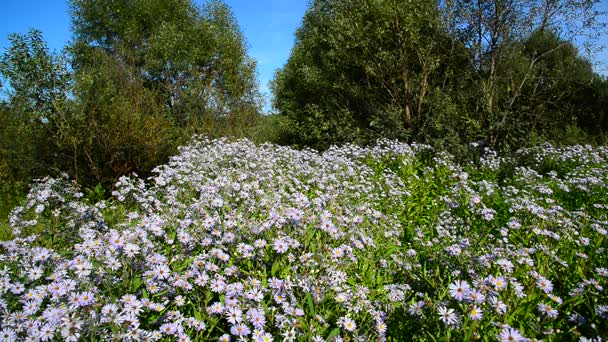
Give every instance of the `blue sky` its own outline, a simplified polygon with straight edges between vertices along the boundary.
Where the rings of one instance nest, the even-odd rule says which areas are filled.
[[[268,81],[272,79],[275,70],[283,66],[287,60],[291,49],[294,43],[294,34],[296,29],[300,24],[307,5],[307,0],[225,0],[232,8],[240,26],[246,36],[249,49],[249,55],[258,61],[258,76],[262,92],[269,98]],[[0,50],[8,46],[7,35],[12,32],[26,33],[31,27],[41,30],[51,49],[60,50],[71,37],[70,28],[70,18],[68,13],[67,2],[63,0],[0,0]],[[597,70],[608,76],[608,36],[604,35],[600,40],[599,44],[607,47],[594,60],[602,64]],[[600,6],[601,10],[608,11],[608,1],[603,1]],[[194,0],[199,4],[204,0]]]

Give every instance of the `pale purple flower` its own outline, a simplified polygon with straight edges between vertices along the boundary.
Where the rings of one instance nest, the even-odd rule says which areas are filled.
[[[558,315],[558,310],[557,310],[550,305],[545,304],[543,303],[539,303],[538,306],[539,311],[548,317],[553,318],[557,317]]]
[[[481,320],[483,316],[483,310],[477,306],[476,305],[472,307],[469,313],[469,317],[473,320]]]
[[[250,334],[251,332],[251,330],[244,324],[240,323],[231,327],[231,334],[237,336],[246,336]]]
[[[449,309],[445,307],[442,306],[438,308],[438,312],[440,320],[447,325],[451,326],[452,325],[456,324],[457,320],[457,317],[453,309]]]
[[[282,239],[276,239],[273,244],[273,248],[276,252],[280,254],[284,254],[289,248],[289,244]]]
[[[543,277],[539,277],[536,283],[537,287],[546,293],[549,293],[553,291],[553,286],[552,282],[547,279]]]
[[[470,289],[469,284],[465,281],[456,280],[455,282],[449,285],[449,291],[451,296],[455,299],[459,301],[461,301],[466,297],[468,296]]]
[[[518,330],[510,327],[507,327],[503,329],[502,330],[498,336],[498,340],[501,342],[520,342],[527,341],[520,333]]]

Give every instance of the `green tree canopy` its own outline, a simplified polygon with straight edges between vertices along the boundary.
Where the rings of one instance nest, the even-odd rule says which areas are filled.
[[[245,40],[229,7],[221,1],[213,0],[198,8],[189,0],[71,0],[71,8],[75,40],[73,45],[74,65],[77,72],[91,72],[89,68],[97,68],[101,53],[109,55],[117,66],[131,77],[141,79],[145,87],[158,93],[170,114],[181,126],[207,115],[222,118],[257,109],[259,97],[255,75],[255,62],[247,56]]]
[[[459,77],[462,81],[468,69],[469,59],[463,47],[450,38],[441,23],[439,10],[433,2],[396,0],[364,0],[344,1],[316,0],[311,3],[296,34],[296,44],[285,67],[276,74],[273,85],[275,107],[290,120],[292,140],[319,148],[347,141],[366,142],[379,137],[406,138],[425,130],[435,114],[454,104],[452,96],[458,86],[454,81]]]
[[[0,57],[0,75],[5,85],[4,102],[0,111],[0,164],[4,164],[4,170],[0,170],[0,182],[3,178],[26,179],[47,173],[59,166],[57,160],[63,157],[56,144],[59,128],[64,124],[66,108],[70,105],[69,97],[72,81],[72,77],[65,58],[61,55],[49,51],[41,32],[37,30],[31,30],[26,34],[9,34],[10,45]]]
[[[40,32],[35,30],[25,35],[14,34],[9,37],[11,44],[0,60],[0,73],[7,93],[0,109],[0,171],[7,177],[28,182],[33,178],[67,172],[85,187],[101,183],[110,188],[118,177],[133,172],[146,176],[154,166],[161,164],[196,132],[212,136],[250,134],[259,117],[259,99],[254,62],[247,54],[244,37],[229,7],[222,1],[210,1],[199,7],[189,0],[71,0],[70,4],[74,36],[64,54],[59,55],[49,52]]]
[[[50,52],[40,30],[31,30],[26,34],[10,34],[8,38],[10,45],[0,58],[0,74],[6,84],[7,98],[13,108],[17,108],[22,116],[27,116],[27,120],[49,120],[51,115],[56,113],[66,100],[71,81],[71,75],[68,70],[66,61],[62,56]]]

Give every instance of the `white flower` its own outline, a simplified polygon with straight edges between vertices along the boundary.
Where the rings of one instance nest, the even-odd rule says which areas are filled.
[[[456,324],[457,320],[457,317],[453,309],[448,309],[445,307],[439,307],[438,310],[439,317],[441,321],[447,325],[452,325]]]

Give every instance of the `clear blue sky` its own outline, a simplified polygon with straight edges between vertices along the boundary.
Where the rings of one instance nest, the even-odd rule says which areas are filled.
[[[241,28],[246,36],[249,49],[249,55],[258,61],[258,75],[262,92],[269,98],[268,82],[273,76],[275,70],[283,66],[287,60],[294,41],[295,30],[299,26],[307,4],[307,0],[224,0],[232,7]],[[26,33],[31,27],[41,30],[51,49],[60,50],[71,37],[70,28],[70,18],[67,11],[67,4],[65,0],[0,0],[0,50],[8,46],[7,35],[12,32]],[[603,36],[599,43],[607,48],[596,57],[594,61],[602,64],[597,70],[608,76],[608,36]],[[608,1],[604,0],[600,6],[601,10],[608,11]],[[204,0],[195,0],[199,4]]]

